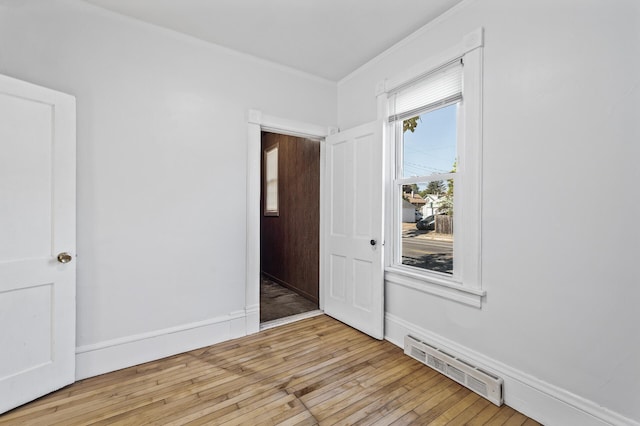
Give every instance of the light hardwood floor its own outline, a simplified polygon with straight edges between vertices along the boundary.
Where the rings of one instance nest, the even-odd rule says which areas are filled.
[[[326,316],[319,316],[249,336],[81,381],[0,416],[0,424],[57,425],[95,424],[100,425],[182,424],[303,425],[409,424],[450,425],[536,425],[539,424],[507,406],[498,407],[431,369],[404,355],[401,349],[386,341],[377,341]]]

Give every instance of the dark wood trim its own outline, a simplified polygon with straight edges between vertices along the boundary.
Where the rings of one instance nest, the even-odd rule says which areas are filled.
[[[317,304],[319,304],[319,298],[315,295],[305,292],[301,289],[292,285],[289,283],[269,274],[265,272],[262,272],[263,275],[274,282],[296,293]]]

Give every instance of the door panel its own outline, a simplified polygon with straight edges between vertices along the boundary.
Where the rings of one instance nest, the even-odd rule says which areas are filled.
[[[2,220],[0,224],[0,234],[6,239],[0,247],[0,259],[11,260],[46,256],[50,252],[51,244],[51,166],[50,162],[52,145],[51,122],[51,106],[5,95],[0,97],[0,111],[3,123],[12,123],[0,126],[0,139],[2,143],[2,154],[0,158],[0,180],[2,187]]]
[[[330,267],[331,271],[329,287],[330,287],[330,296],[334,301],[343,302],[346,300],[346,290],[345,286],[346,268],[346,257],[332,254],[330,256]]]
[[[326,182],[323,195],[323,207],[328,229],[323,250],[324,264],[328,269],[323,275],[328,281],[325,286],[324,310],[329,315],[379,339],[384,337],[383,323],[384,319],[383,304],[383,196],[382,139],[383,122],[374,122],[330,136],[326,139]]]
[[[73,382],[75,377],[75,234],[75,102],[74,97],[0,75],[0,144],[2,152],[0,159],[0,349],[0,413]],[[70,264],[58,262],[57,257],[62,251],[72,255]]]
[[[52,293],[52,282],[41,285],[20,290],[4,292],[0,298],[0,318],[10,320],[14,326],[2,327],[1,338],[9,348],[18,348],[22,346],[30,350],[8,351],[6,358],[7,362],[0,365],[0,377],[6,377],[11,375],[16,371],[26,371],[36,366],[43,365],[50,362],[52,358],[51,347],[52,342],[50,332],[52,325],[51,317]]]

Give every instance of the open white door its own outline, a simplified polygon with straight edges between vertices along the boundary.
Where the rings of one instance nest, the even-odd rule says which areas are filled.
[[[325,227],[325,235],[322,254],[324,310],[326,314],[381,340],[384,336],[383,234],[383,122],[377,121],[329,136],[326,140],[325,157],[326,174],[323,189],[323,208]]]
[[[22,404],[73,382],[75,378],[75,100],[71,96],[0,75],[0,413]]]

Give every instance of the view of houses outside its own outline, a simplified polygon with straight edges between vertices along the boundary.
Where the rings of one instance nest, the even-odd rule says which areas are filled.
[[[453,274],[453,218],[454,210],[453,201],[454,179],[446,179],[439,176],[455,172],[456,168],[457,120],[457,103],[405,120],[403,128],[403,166],[402,177],[421,176],[425,181],[403,186],[402,249],[402,264],[448,274]]]

